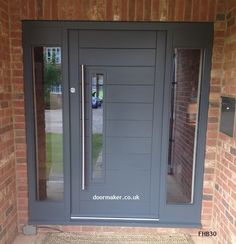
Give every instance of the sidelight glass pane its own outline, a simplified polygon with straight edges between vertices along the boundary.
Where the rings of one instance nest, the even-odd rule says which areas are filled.
[[[36,174],[37,200],[60,200],[63,198],[64,186],[63,159],[63,132],[62,109],[62,87],[61,54],[61,47],[45,47],[41,46],[39,47],[34,47],[33,50],[34,88],[34,105],[35,127]]]
[[[104,92],[103,88],[104,82],[104,76],[101,74],[96,74],[92,76],[92,84],[91,89],[92,97],[91,101],[92,105],[92,168],[93,172],[92,173],[93,180],[100,179],[103,177],[103,163],[104,159],[103,152],[104,145],[103,140],[103,117],[104,109],[103,96]]]
[[[174,204],[185,204],[193,202],[193,192],[195,169],[195,160],[198,125],[199,99],[201,72],[201,49],[176,49],[175,51],[174,62],[175,66],[174,70],[172,87],[170,125],[169,150],[168,170],[167,181],[167,203]]]

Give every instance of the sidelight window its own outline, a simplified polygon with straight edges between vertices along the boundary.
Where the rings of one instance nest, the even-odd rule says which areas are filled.
[[[174,70],[172,86],[171,105],[170,127],[169,146],[168,174],[167,177],[167,203],[174,204],[180,204],[193,203],[193,194],[195,170],[196,150],[198,131],[198,121],[199,109],[201,70],[201,55],[202,51],[199,49],[176,49],[174,59]]]
[[[62,87],[61,62],[58,62],[58,55],[56,55],[55,50],[58,50],[59,55],[61,52],[61,47],[53,48],[40,46],[40,47],[33,47],[33,65],[34,71],[33,75],[34,79],[33,81],[34,97],[34,107],[35,129],[35,140],[36,162],[36,195],[37,200],[63,200],[64,185],[63,162],[63,132],[62,109]]]

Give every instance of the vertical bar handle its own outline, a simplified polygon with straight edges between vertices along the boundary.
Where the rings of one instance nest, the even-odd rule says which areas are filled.
[[[82,170],[81,181],[82,179],[81,185],[81,189],[84,190],[85,190],[85,103],[86,105],[85,98],[85,67],[83,63],[81,66],[81,118],[82,124],[81,122],[82,143],[81,141],[82,149]]]

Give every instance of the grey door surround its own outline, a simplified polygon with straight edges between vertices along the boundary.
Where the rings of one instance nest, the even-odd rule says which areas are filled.
[[[30,223],[35,224],[75,224],[108,225],[169,226],[200,227],[203,178],[205,139],[207,120],[209,87],[213,30],[213,25],[209,23],[163,23],[85,22],[23,21],[24,72],[25,84],[25,97],[28,151],[29,193]],[[76,179],[76,174],[80,177],[80,164],[78,160],[80,131],[72,131],[72,129],[80,126],[80,111],[75,112],[75,107],[79,108],[80,99],[69,92],[71,87],[75,87],[76,91],[80,91],[80,65],[84,63],[87,67],[87,77],[95,73],[104,74],[106,83],[110,80],[106,78],[120,71],[110,69],[108,60],[113,57],[113,66],[119,66],[122,60],[124,66],[132,66],[133,59],[136,67],[142,67],[143,63],[139,56],[132,58],[134,48],[141,50],[140,55],[146,59],[147,66],[153,66],[152,49],[154,49],[155,66],[161,72],[155,72],[155,81],[157,85],[153,88],[153,101],[149,101],[151,92],[147,87],[146,92],[138,97],[141,101],[141,107],[151,102],[158,105],[153,111],[153,119],[156,123],[151,132],[152,144],[149,149],[155,154],[153,159],[158,158],[158,164],[153,164],[156,170],[150,170],[151,174],[149,188],[151,193],[150,198],[154,197],[153,201],[148,202],[148,213],[138,217],[138,211],[132,216],[123,214],[120,219],[114,219],[115,214],[108,219],[97,215],[89,216],[81,213],[79,196],[87,197],[82,195],[80,189],[81,180]],[[62,46],[63,80],[63,93],[64,147],[64,159],[65,187],[64,200],[59,202],[41,202],[35,200],[35,151],[33,114],[32,71],[31,48],[39,45]],[[167,205],[166,200],[166,177],[167,173],[169,120],[172,62],[173,48],[202,48],[204,52],[200,106],[200,112],[195,179],[193,204],[177,205]],[[126,31],[139,33],[143,31],[148,34],[156,33],[157,38],[154,47],[150,37],[146,42],[139,40],[132,42],[132,47],[119,46],[119,49],[128,49],[123,55],[128,55],[123,61],[120,55],[123,51],[115,53],[116,46],[106,47],[107,43],[114,43],[111,45],[118,45],[111,36],[106,38],[107,42],[103,41],[104,32],[109,30],[115,33]],[[99,56],[102,49],[106,50],[103,64],[99,66]],[[122,88],[123,84],[115,84],[122,95],[122,99],[128,99]],[[102,35],[96,35],[97,39],[91,38],[91,42],[86,42],[88,36],[92,37],[94,29]],[[109,104],[109,94],[115,94],[110,86],[106,99]],[[113,131],[114,124],[109,124],[106,133]],[[118,104],[120,98],[116,94],[112,96]],[[143,43],[151,47],[146,50],[142,47]],[[79,48],[79,44],[84,45],[90,45],[90,47]],[[94,44],[99,43],[99,48],[91,48]],[[145,128],[149,131],[149,125],[144,123]],[[79,37],[80,31],[87,35]],[[140,93],[135,86],[135,92]],[[115,116],[109,113],[105,116]],[[89,63],[91,59],[96,63]],[[109,54],[109,49],[114,51]],[[148,221],[154,219],[160,221]],[[147,75],[152,74],[147,71]],[[116,144],[111,143],[112,147]],[[91,217],[86,219],[82,217]]]

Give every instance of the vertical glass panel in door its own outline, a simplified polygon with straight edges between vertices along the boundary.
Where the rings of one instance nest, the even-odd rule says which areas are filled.
[[[201,62],[201,55],[202,51],[199,49],[176,49],[174,59],[174,70],[172,88],[171,104],[170,125],[169,148],[168,173],[167,178],[167,203],[174,204],[180,204],[193,203],[195,174],[196,151],[198,130],[199,96],[200,98]]]
[[[103,130],[104,126],[103,124],[104,102],[104,96],[103,98],[104,91],[103,87],[104,85],[104,78],[103,74],[94,74],[92,77],[92,83],[91,87],[92,99],[91,98],[92,106],[92,160],[92,176],[93,180],[98,180],[103,178],[104,156],[104,143]]]
[[[34,95],[34,106],[35,128],[35,140],[36,162],[36,190],[37,194],[36,199],[41,201],[44,200],[59,200],[63,199],[64,185],[63,160],[63,132],[62,109],[62,88],[61,65],[61,47],[45,47],[41,46],[33,48],[33,59]]]

